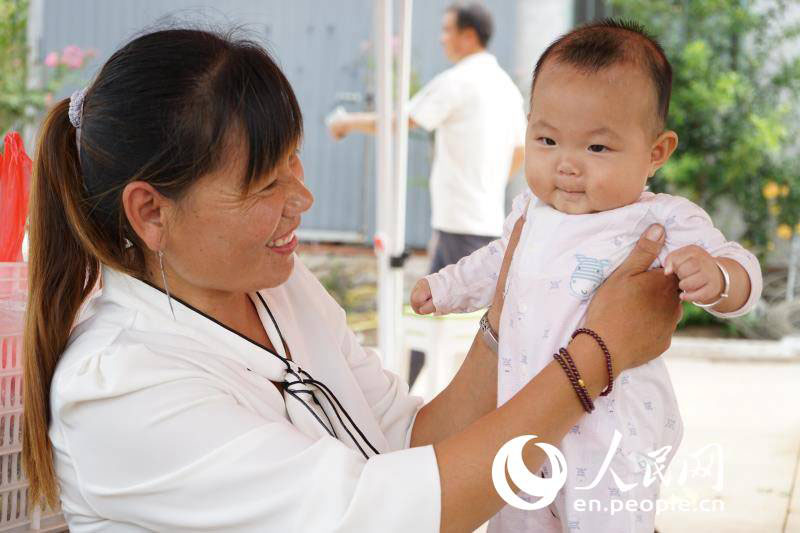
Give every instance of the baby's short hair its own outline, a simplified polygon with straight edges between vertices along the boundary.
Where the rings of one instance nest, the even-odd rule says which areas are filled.
[[[589,73],[595,73],[605,68],[618,64],[629,63],[642,67],[653,82],[657,99],[657,116],[660,129],[665,126],[669,108],[672,80],[672,69],[661,45],[648,33],[642,25],[633,21],[608,19],[583,25],[560,37],[549,46],[540,57],[535,67],[531,88],[531,97],[538,76],[548,59],[580,69]]]

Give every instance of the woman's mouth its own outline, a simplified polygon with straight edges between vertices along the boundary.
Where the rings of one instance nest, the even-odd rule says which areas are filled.
[[[296,249],[298,242],[294,231],[289,234],[281,238],[269,242],[267,246],[271,251],[282,254],[290,254]]]
[[[292,241],[295,237],[294,232],[292,232],[285,237],[275,240],[271,241],[266,245],[271,248],[274,247],[280,247],[285,245]]]

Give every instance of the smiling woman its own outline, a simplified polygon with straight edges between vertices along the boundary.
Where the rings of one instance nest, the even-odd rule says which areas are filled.
[[[26,377],[25,455],[34,499],[43,494],[50,502],[56,497],[50,448],[47,438],[48,388],[79,308],[98,280],[101,265],[151,283],[217,317],[220,322],[249,333],[269,346],[247,292],[283,284],[293,269],[294,231],[314,199],[303,184],[303,168],[296,151],[302,135],[302,116],[290,84],[266,52],[255,43],[199,31],[177,29],[143,35],[112,55],[90,87],[55,106],[43,124],[35,172],[31,225],[31,284],[26,343],[27,360]]]
[[[301,215],[313,204],[296,150],[302,134],[301,114],[293,90],[271,57],[254,43],[204,31],[176,29],[141,35],[112,56],[87,90],[57,104],[43,123],[34,174],[30,242],[30,291],[25,330],[24,459],[33,501],[59,499],[71,532],[106,531],[381,531],[392,532],[470,531],[496,513],[504,504],[492,487],[491,464],[497,450],[515,435],[532,433],[557,443],[582,414],[584,404],[610,384],[605,358],[593,340],[579,337],[568,344],[585,386],[579,399],[555,361],[510,401],[497,409],[497,357],[478,336],[455,380],[429,405],[410,395],[403,380],[382,368],[378,354],[359,345],[341,309],[294,254]],[[618,372],[649,360],[664,351],[679,316],[674,280],[659,273],[643,273],[663,243],[663,230],[655,240],[645,239],[593,299],[586,324],[604,336]],[[517,220],[505,260],[508,266],[525,220]],[[487,322],[496,329],[503,303],[500,295]],[[542,458],[526,452],[526,463],[537,472]]]

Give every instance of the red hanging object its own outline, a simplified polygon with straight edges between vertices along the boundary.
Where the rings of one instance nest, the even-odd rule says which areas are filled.
[[[28,209],[32,163],[25,151],[22,139],[18,132],[10,132],[5,136],[2,156],[0,154],[0,262],[14,262],[22,260],[22,246]]]

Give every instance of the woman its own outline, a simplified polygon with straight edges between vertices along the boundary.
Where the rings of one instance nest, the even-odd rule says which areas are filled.
[[[301,113],[289,83],[267,53],[254,43],[194,30],[167,30],[141,36],[112,55],[86,93],[58,103],[43,123],[36,162],[31,220],[30,294],[26,336],[24,456],[33,500],[60,501],[72,531],[470,531],[502,507],[489,473],[496,450],[515,435],[532,434],[555,444],[582,415],[582,404],[562,369],[551,364],[511,401],[496,409],[496,357],[480,334],[450,386],[424,408],[399,378],[381,369],[378,356],[361,348],[347,328],[344,313],[294,255],[300,215],[312,205],[297,152],[302,133]],[[676,283],[660,273],[645,273],[664,239],[657,227],[594,298],[586,325],[604,337],[613,354],[615,373],[650,360],[665,350],[679,314]],[[593,340],[581,335],[568,347],[592,397],[608,385],[605,357]],[[500,295],[489,313],[489,325],[496,331],[502,300]],[[532,445],[524,458],[532,471],[543,461]],[[88,299],[100,279],[102,290]]]

